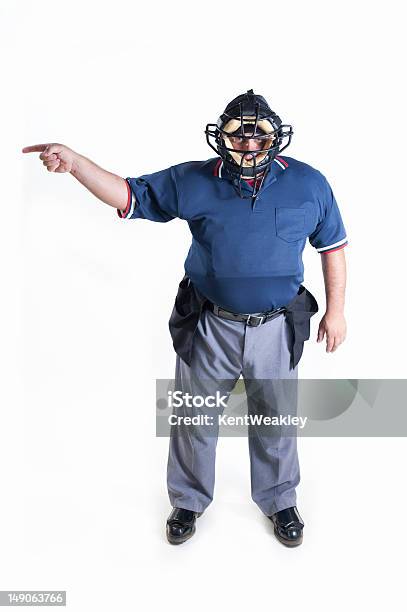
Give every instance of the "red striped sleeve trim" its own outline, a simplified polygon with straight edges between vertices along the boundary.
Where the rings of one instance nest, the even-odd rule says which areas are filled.
[[[122,218],[125,217],[128,213],[130,208],[131,200],[131,190],[127,180],[125,180],[128,192],[128,196],[127,203],[125,210],[123,210],[117,209],[117,213],[121,219]]]
[[[319,252],[321,253],[319,254],[324,254],[329,253],[342,249],[349,244],[347,242],[335,248]]]

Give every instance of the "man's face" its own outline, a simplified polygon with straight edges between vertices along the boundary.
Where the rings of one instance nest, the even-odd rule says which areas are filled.
[[[254,156],[252,152],[258,151],[263,149],[266,142],[264,138],[256,137],[245,138],[236,134],[235,136],[230,136],[229,138],[234,150],[245,152],[243,156],[247,161],[252,160]],[[251,130],[245,129],[245,134]]]
[[[244,135],[242,135],[240,126],[235,131],[230,133],[227,140],[229,141],[228,146],[232,148],[236,153],[231,153],[237,162],[243,156],[243,166],[254,166],[254,159],[257,155],[259,161],[263,160],[266,153],[261,154],[257,153],[269,149],[272,145],[276,137],[272,134],[266,134],[262,129],[257,128],[255,133],[253,133],[254,127],[254,122],[248,122],[243,124]]]

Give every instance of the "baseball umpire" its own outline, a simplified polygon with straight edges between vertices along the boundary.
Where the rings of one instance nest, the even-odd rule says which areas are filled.
[[[186,393],[199,388],[204,394],[220,388],[229,395],[241,375],[244,380],[250,413],[296,414],[298,366],[305,342],[310,336],[310,318],[319,310],[315,297],[304,287],[302,254],[307,239],[321,256],[326,298],[326,311],[319,324],[317,342],[326,338],[326,352],[334,352],[346,337],[346,324],[344,313],[346,277],[344,249],[348,242],[340,211],[328,181],[322,173],[308,164],[280,154],[292,141],[293,127],[283,123],[264,98],[249,90],[231,101],[215,124],[207,124],[205,131],[207,142],[217,155],[207,160],[184,162],[156,172],[126,179],[102,169],[89,159],[59,143],[40,144],[23,148],[23,153],[40,152],[40,158],[50,172],[69,172],[101,201],[116,208],[120,218],[167,222],[177,217],[187,221],[192,235],[192,242],[184,266],[184,275],[179,285],[169,322],[169,328],[176,353],[175,388]],[[168,493],[172,507],[166,526],[167,540],[173,544],[183,543],[196,532],[196,520],[213,500],[217,431],[207,436],[205,428],[191,427],[180,417],[171,427],[167,472]],[[276,537],[286,546],[296,546],[302,543],[304,523],[296,506],[296,488],[300,480],[296,435],[270,435],[261,427],[250,425],[248,432],[252,498],[264,514],[271,519]],[[289,381],[289,392],[281,386],[282,381]]]

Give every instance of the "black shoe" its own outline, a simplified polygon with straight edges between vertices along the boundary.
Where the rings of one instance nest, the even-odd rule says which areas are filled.
[[[293,506],[282,510],[269,517],[274,525],[274,533],[279,541],[287,546],[297,546],[301,544],[303,539],[302,531],[304,524],[295,505]]]
[[[172,544],[180,544],[192,537],[196,530],[195,523],[197,517],[201,516],[202,513],[175,507],[168,518],[166,527],[167,539]]]

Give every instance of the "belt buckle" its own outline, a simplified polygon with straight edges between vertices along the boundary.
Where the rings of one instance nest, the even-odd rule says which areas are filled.
[[[247,319],[246,320],[246,324],[250,326],[254,326],[256,327],[263,323],[265,317],[264,315],[260,316],[254,315],[249,314]],[[258,321],[257,323],[253,324],[251,323],[251,319],[257,319]]]

